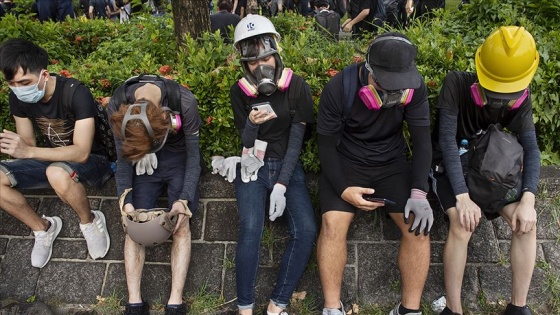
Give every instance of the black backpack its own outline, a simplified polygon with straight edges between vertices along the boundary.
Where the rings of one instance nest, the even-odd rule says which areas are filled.
[[[470,198],[485,212],[492,213],[499,211],[502,207],[517,200],[521,193],[523,165],[523,148],[518,142],[515,136],[502,130],[501,126],[499,124],[491,126],[476,139],[471,141],[469,153],[469,160],[466,175],[466,180],[469,191]]]
[[[321,10],[316,13],[315,17],[316,23],[316,28],[325,35],[330,37],[334,39],[336,38],[340,30],[340,15],[334,11],[330,10]]]

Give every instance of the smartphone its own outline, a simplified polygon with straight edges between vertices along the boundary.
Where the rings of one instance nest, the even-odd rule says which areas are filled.
[[[383,204],[387,205],[394,205],[396,204],[394,201],[384,198],[375,197],[371,195],[364,195],[362,196],[365,200],[373,202],[385,203]]]
[[[269,113],[269,114],[273,114],[275,117],[276,115],[269,102],[262,102],[264,103],[253,104],[252,107],[253,110],[257,110],[261,111],[263,110]]]

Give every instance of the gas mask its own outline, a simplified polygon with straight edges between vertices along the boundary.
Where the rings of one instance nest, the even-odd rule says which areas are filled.
[[[406,89],[391,91],[377,91],[374,86],[368,84],[368,75],[371,73],[368,68],[366,72],[367,64],[366,62],[366,67],[362,69],[362,74],[360,79],[363,86],[359,89],[359,96],[369,110],[378,110],[382,108],[388,108],[396,106],[404,106],[410,103],[415,89]]]
[[[504,107],[509,107],[510,111],[519,108],[527,98],[529,93],[527,88],[525,89],[519,98],[512,99],[493,97],[489,96],[485,89],[477,83],[471,84],[470,90],[471,96],[476,106],[479,107],[489,106],[491,108],[498,109]],[[491,94],[499,95],[499,93],[493,93]]]
[[[275,70],[272,66],[268,65],[259,65],[253,72],[253,74],[256,79],[257,85],[257,89],[259,93],[267,95],[271,95],[277,88],[275,80]]]

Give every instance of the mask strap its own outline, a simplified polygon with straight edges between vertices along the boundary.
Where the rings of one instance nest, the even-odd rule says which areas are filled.
[[[146,113],[147,101],[142,103],[134,104],[130,105],[127,111],[123,120],[121,128],[121,132],[122,136],[126,138],[125,134],[126,128],[128,121],[133,120],[141,120],[144,124],[150,137],[154,138],[155,136],[148,119]],[[140,114],[132,114],[131,112],[134,107],[140,107]]]

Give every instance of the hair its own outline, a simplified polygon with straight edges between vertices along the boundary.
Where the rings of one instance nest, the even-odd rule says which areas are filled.
[[[32,73],[38,73],[42,70],[47,68],[49,60],[48,53],[42,48],[26,40],[18,38],[14,38],[4,41],[0,46],[0,68],[2,71],[6,80],[12,80],[21,66],[23,74]]]
[[[159,142],[163,140],[168,132],[171,124],[169,116],[162,108],[144,99],[138,99],[135,104],[143,102],[147,102],[146,111],[146,115],[154,134],[154,138],[151,138],[146,127],[142,121],[138,119],[129,120],[126,125],[125,135],[121,134],[122,123],[128,109],[132,104],[123,105],[115,112],[111,115],[110,120],[114,134],[122,141],[122,145],[121,149],[123,158],[133,161],[141,159],[144,155],[150,153],[155,147],[154,142]],[[132,109],[131,114],[140,114],[140,108],[136,107]]]
[[[317,0],[314,2],[314,6],[318,8],[325,7],[325,8],[329,6],[329,1],[327,0]]]
[[[220,11],[226,10],[224,11],[231,12],[233,8],[233,6],[231,0],[220,0],[218,3],[218,7]]]

